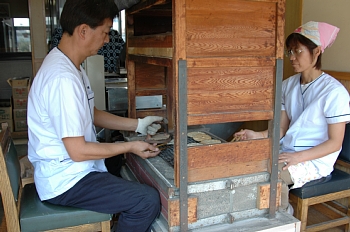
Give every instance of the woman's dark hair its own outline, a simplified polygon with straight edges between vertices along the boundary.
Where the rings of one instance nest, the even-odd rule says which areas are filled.
[[[103,24],[104,20],[108,18],[112,20],[118,15],[119,11],[116,5],[113,0],[67,0],[64,5],[63,10],[61,14],[60,24],[64,32],[66,32],[70,35],[72,35],[75,28],[82,24],[86,24],[93,29]]]
[[[299,43],[307,47],[309,51],[310,54],[313,55],[313,50],[318,47],[316,44],[309,39],[302,35],[298,33],[291,33],[287,38],[285,44],[287,49],[297,48]],[[322,53],[320,53],[314,66],[317,70],[320,70],[321,68],[321,61]]]

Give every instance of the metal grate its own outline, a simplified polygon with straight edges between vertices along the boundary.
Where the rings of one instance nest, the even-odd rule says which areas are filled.
[[[174,145],[166,145],[166,149],[162,150],[158,156],[159,156],[164,160],[171,166],[174,167]],[[187,144],[192,143],[199,143],[192,138],[192,137],[187,137]]]

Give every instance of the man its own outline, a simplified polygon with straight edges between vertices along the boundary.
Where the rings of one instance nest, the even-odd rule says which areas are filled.
[[[112,0],[67,0],[62,11],[60,22],[63,30],[63,35],[58,46],[47,55],[32,84],[28,100],[28,132],[29,136],[28,151],[28,156],[35,169],[34,177],[36,186],[40,199],[54,204],[67,205],[104,213],[116,214],[120,212],[117,231],[150,231],[150,225],[159,213],[160,207],[159,193],[153,188],[136,182],[128,181],[107,172],[104,159],[129,152],[144,158],[154,157],[160,153],[159,149],[153,145],[140,141],[120,143],[96,143],[96,135],[95,126],[117,130],[135,131],[144,134],[153,134],[159,129],[160,125],[151,123],[162,120],[162,117],[152,116],[141,119],[122,118],[94,108],[94,94],[90,87],[89,79],[81,65],[86,58],[97,53],[102,46],[109,41],[108,35],[111,28],[113,19],[120,11]]]

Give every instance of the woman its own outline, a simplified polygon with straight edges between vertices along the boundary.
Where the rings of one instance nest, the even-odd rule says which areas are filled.
[[[310,181],[322,178],[330,174],[333,170],[333,166],[340,152],[345,130],[345,124],[350,121],[349,94],[342,84],[329,75],[321,71],[321,58],[323,51],[333,43],[340,28],[324,23],[311,21],[301,26],[286,38],[286,54],[289,58],[296,74],[283,81],[282,86],[282,100],[280,126],[280,141],[281,147],[278,164],[283,182],[281,207],[293,215],[293,210],[288,201],[288,185],[293,184],[292,188],[298,188]],[[258,132],[250,130],[243,130],[234,134],[242,140],[265,138],[269,136],[267,130]]]

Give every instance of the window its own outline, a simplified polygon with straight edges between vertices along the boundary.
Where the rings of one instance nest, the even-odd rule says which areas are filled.
[[[2,59],[31,59],[31,46],[30,37],[29,18],[0,18],[1,22],[0,27],[0,53]]]
[[[1,53],[22,52],[31,52],[30,38],[29,19],[27,18],[11,18],[9,19],[2,19],[2,24],[1,33],[2,37],[0,41],[0,49]]]
[[[16,52],[31,52],[30,32],[29,23],[29,19],[27,18],[15,18],[13,19],[14,23],[14,26],[15,44]]]
[[[119,13],[119,17],[114,18],[113,23],[113,30],[117,30],[122,37],[124,41],[126,41],[125,26],[125,10],[123,10]]]

